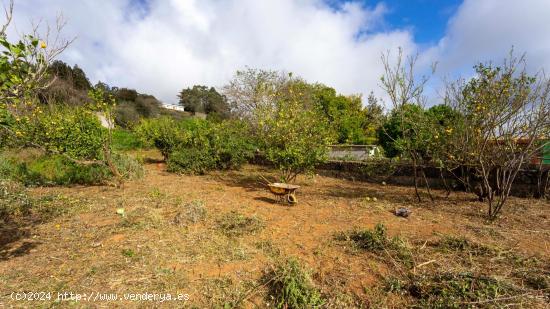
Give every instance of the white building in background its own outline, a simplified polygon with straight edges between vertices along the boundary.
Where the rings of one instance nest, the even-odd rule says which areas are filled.
[[[165,104],[162,106],[167,109],[179,111],[183,112],[185,111],[183,106],[179,105]]]

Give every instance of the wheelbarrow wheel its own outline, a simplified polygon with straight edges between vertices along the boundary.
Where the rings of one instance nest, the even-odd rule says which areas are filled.
[[[287,197],[287,202],[290,204],[295,204],[297,203],[297,199],[294,193],[290,194],[288,194]]]

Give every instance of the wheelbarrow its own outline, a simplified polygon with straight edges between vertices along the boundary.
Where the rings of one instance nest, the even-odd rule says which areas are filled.
[[[295,204],[297,203],[297,199],[295,195],[295,191],[301,186],[284,183],[268,183],[267,185],[270,191],[276,196],[277,196],[280,202],[286,202],[289,204]]]

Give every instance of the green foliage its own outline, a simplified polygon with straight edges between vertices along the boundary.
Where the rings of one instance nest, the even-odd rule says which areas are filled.
[[[255,216],[246,216],[242,214],[235,211],[232,211],[225,214],[217,221],[219,229],[226,235],[231,236],[241,236],[255,233],[259,231],[264,228],[264,224],[262,220]]]
[[[114,91],[117,102],[125,101],[130,102],[134,102],[138,98],[138,94],[136,90],[132,89],[124,88],[119,88]]]
[[[476,243],[472,241],[465,237],[446,236],[441,239],[434,245],[439,249],[444,251],[457,252],[464,252],[470,255],[476,256],[481,255],[489,255],[495,253],[492,249],[482,244]]]
[[[343,240],[352,241],[352,242],[356,248],[367,251],[380,254],[381,253],[390,254],[392,258],[401,262],[411,268],[413,264],[411,253],[401,238],[397,237],[390,238],[387,234],[387,229],[383,224],[379,223],[371,230],[365,230],[351,231],[347,233],[340,234],[336,236],[336,240]]]
[[[122,129],[114,129],[112,132],[112,146],[114,150],[121,151],[125,151],[143,148],[143,143],[137,135],[137,134],[131,131],[126,130]]]
[[[136,110],[142,117],[147,118],[158,116],[161,103],[153,96],[149,95],[139,94],[135,101],[135,106]]]
[[[114,119],[116,125],[122,128],[129,129],[134,127],[139,124],[140,120],[141,120],[141,116],[136,109],[136,108],[132,102],[123,102],[118,104],[114,111]]]
[[[110,175],[108,169],[100,165],[79,165],[61,156],[43,156],[29,162],[19,162],[15,173],[12,177],[27,185],[58,185],[81,184],[102,184]]]
[[[481,179],[478,192],[481,199],[487,198],[488,216],[491,220],[496,219],[507,200],[517,173],[545,144],[537,142],[547,139],[550,134],[550,92],[548,92],[550,81],[543,76],[532,76],[527,73],[525,59],[513,57],[513,52],[510,56],[502,66],[480,64],[475,66],[476,76],[467,82],[461,80],[448,87],[446,100],[455,111],[463,115],[462,119],[454,124],[447,153],[448,160],[456,164],[465,165],[474,170]]]
[[[176,147],[174,151],[170,153],[167,162],[169,171],[202,174],[210,170],[217,169],[233,169],[238,168],[249,159],[253,156],[253,146],[248,139],[248,128],[243,122],[237,121],[228,121],[217,124],[213,124],[204,120],[196,119],[182,122],[181,130],[187,134],[187,138]]]
[[[6,36],[2,34],[0,37],[0,44],[3,50],[0,54],[0,108],[6,108],[7,105],[21,104],[24,98],[30,96],[39,83],[41,78],[38,73],[44,65],[46,60],[44,49],[46,47],[44,42],[40,42],[38,38],[30,35],[26,35],[20,40],[14,43],[8,41]]]
[[[318,290],[313,283],[308,272],[304,270],[299,261],[294,258],[289,258],[284,261],[279,263],[267,271],[264,275],[264,280],[268,285],[270,298],[268,302],[274,301],[274,308],[319,308],[325,303]]]
[[[26,188],[20,183],[12,180],[0,179],[0,223],[14,222],[25,225],[34,223],[72,212],[78,208],[74,206],[83,206],[80,200],[66,197],[62,195],[48,195],[38,198],[34,198],[28,195]]]
[[[103,164],[79,164],[72,161],[61,155],[33,155],[22,158],[12,154],[4,154],[0,156],[0,177],[12,179],[27,185],[64,185],[81,184],[85,185],[98,184],[102,184],[108,181],[113,175],[107,166]],[[141,177],[143,174],[143,167],[135,160],[125,155],[114,154],[113,159],[114,163],[122,174],[125,179],[132,179]]]
[[[256,147],[251,141],[249,126],[245,122],[239,121],[226,121],[213,125],[213,131],[210,137],[210,141],[213,156],[217,159],[217,169],[236,169],[238,168],[252,158]]]
[[[432,138],[426,140],[424,153],[438,165],[444,167],[450,168],[454,166],[449,163],[447,157],[452,139],[453,132],[457,130],[458,124],[463,121],[463,115],[450,107],[446,105],[436,105],[425,111],[427,122],[425,128],[432,136]]]
[[[37,145],[41,148],[46,149],[55,153],[62,153],[76,159],[93,160],[102,158],[103,152],[104,140],[106,136],[106,131],[102,126],[96,114],[89,110],[82,108],[53,107],[43,112],[41,108],[37,106],[36,111],[33,115],[20,118],[16,117],[12,129],[18,137],[19,142],[23,145]]]
[[[181,148],[171,153],[167,161],[167,170],[171,172],[191,174],[197,174],[201,175],[210,170],[214,170],[216,167],[216,161],[214,157],[209,156],[209,152],[198,148]]]
[[[328,146],[334,141],[333,132],[330,128],[327,119],[314,102],[310,87],[305,83],[299,80],[293,80],[283,89],[273,94],[276,99],[274,105],[259,109],[255,111],[258,120],[258,127],[257,136],[260,144],[268,160],[272,162],[281,172],[282,181],[293,182],[298,174],[309,172],[313,170],[315,166],[327,159]]]
[[[422,138],[419,134],[423,133],[416,129],[417,125],[425,122],[425,117],[424,110],[419,105],[413,104],[407,104],[398,109],[394,109],[391,113],[387,121],[378,129],[377,134],[379,142],[384,150],[386,156],[392,158],[400,155],[409,148],[406,147],[409,145],[419,146],[417,147],[413,147],[422,150]]]
[[[179,103],[184,107],[185,111],[206,113],[213,116],[218,119],[226,119],[229,115],[229,106],[225,97],[217,92],[213,86],[209,88],[205,86],[196,85],[191,88],[184,89],[180,92],[179,97],[180,98]]]
[[[161,118],[149,119],[143,119],[140,124],[135,130],[145,146],[155,146],[161,153],[166,161],[169,156],[177,146],[183,144],[190,138],[190,134],[182,129],[182,122],[178,122],[170,117],[159,117]]]
[[[437,105],[425,110],[421,106],[414,104],[407,104],[398,109],[394,109],[385,123],[377,131],[378,139],[385,152],[386,156],[391,158],[402,155],[414,155],[426,161],[437,160],[441,163],[448,143],[449,137],[453,131],[453,127],[460,119],[462,115],[445,105]]]
[[[112,162],[118,171],[121,175],[123,179],[138,179],[143,177],[144,173],[144,169],[142,164],[134,158],[128,155],[114,152],[112,155]]]
[[[375,226],[374,230],[369,230],[357,231],[350,233],[349,238],[355,243],[358,248],[364,249],[368,251],[375,251],[382,250],[386,247],[388,243],[387,230],[384,225],[379,223]]]
[[[92,86],[85,73],[78,65],[74,65],[72,68],[65,62],[58,60],[52,62],[48,68],[48,72],[53,75],[60,79],[67,81],[74,88],[80,90],[88,91]]]
[[[349,96],[337,95],[334,89],[320,84],[312,85],[312,90],[314,99],[327,118],[331,128],[337,133],[337,142],[341,144],[366,144],[367,135],[367,115],[362,106],[361,97],[357,96]]]

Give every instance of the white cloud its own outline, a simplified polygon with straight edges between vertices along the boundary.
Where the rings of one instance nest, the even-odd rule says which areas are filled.
[[[445,74],[471,74],[473,64],[490,61],[500,65],[513,46],[517,57],[525,52],[530,70],[534,72],[541,69],[550,70],[550,33],[548,29],[548,19],[550,15],[550,0],[465,0],[459,8],[455,15],[450,19],[445,36],[439,41],[438,45],[426,52],[425,57],[434,60],[439,60],[441,72]]]
[[[357,2],[346,2],[338,11],[327,4],[328,0],[276,0],[271,1],[245,0],[147,0],[148,6],[139,6],[146,0],[115,0],[109,1],[87,0],[17,0],[15,22],[21,31],[28,30],[29,19],[42,17],[51,22],[60,11],[68,18],[66,36],[77,36],[78,40],[63,54],[62,59],[72,64],[77,63],[85,70],[93,81],[101,80],[113,85],[136,88],[140,91],[153,94],[167,102],[175,102],[178,90],[197,84],[220,86],[226,83],[237,69],[248,67],[291,71],[313,82],[323,82],[346,94],[361,93],[365,96],[371,91],[382,97],[378,79],[382,75],[381,53],[402,46],[407,54],[419,51],[409,28],[380,32],[378,26],[384,24],[386,6],[365,7]],[[435,45],[420,51],[419,72],[425,72],[432,61],[439,61],[438,72],[428,90],[432,93],[440,85],[439,78],[459,73],[469,77],[472,65],[479,61],[494,60],[499,64],[513,45],[518,54],[526,52],[531,68],[550,70],[550,34],[546,26],[550,10],[550,0],[465,0],[450,20],[444,37]]]
[[[385,11],[384,5],[368,8],[354,2],[347,2],[338,11],[321,0],[279,0],[275,1],[235,0],[228,1],[168,0],[150,2],[147,9],[136,7],[138,1],[56,0],[19,0],[16,4],[16,22],[18,26],[26,25],[28,19],[42,17],[51,22],[60,10],[68,19],[67,36],[77,35],[78,39],[61,58],[67,62],[80,64],[93,81],[102,80],[112,85],[132,87],[144,92],[153,94],[167,102],[174,102],[179,89],[197,84],[220,86],[226,83],[237,69],[249,67],[291,71],[311,81],[325,83],[346,94],[359,93],[367,94],[372,90],[380,94],[378,82],[382,72],[380,58],[381,52],[401,46],[412,52],[416,47],[408,31],[395,31],[371,34],[373,27],[382,22]]]

